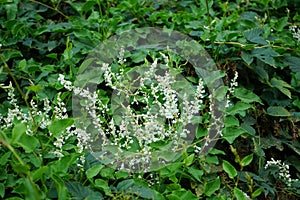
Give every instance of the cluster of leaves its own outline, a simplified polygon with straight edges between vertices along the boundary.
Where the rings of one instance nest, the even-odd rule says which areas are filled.
[[[26,136],[26,126],[16,119],[11,130],[0,132],[0,163],[1,169],[0,197],[7,199],[132,199],[292,199],[298,199],[300,195],[299,183],[288,185],[277,175],[278,168],[264,169],[266,162],[272,158],[284,160],[290,166],[291,176],[295,178],[300,177],[300,145],[299,141],[300,95],[300,53],[299,40],[290,30],[290,26],[300,26],[299,1],[276,0],[250,1],[243,0],[225,1],[216,0],[180,1],[96,0],[53,0],[49,1],[43,0],[0,0],[0,49],[1,65],[0,82],[7,86],[11,81],[16,88],[15,94],[24,110],[28,109],[30,99],[40,102],[47,97],[56,106],[58,92],[62,92],[61,97],[71,112],[71,95],[57,80],[59,74],[63,74],[70,80],[75,80],[79,67],[90,50],[110,36],[139,27],[158,27],[172,29],[188,35],[200,43],[210,53],[220,70],[224,70],[224,81],[227,86],[237,70],[239,86],[230,97],[232,104],[227,110],[222,137],[214,148],[204,158],[189,150],[175,162],[157,171],[143,174],[134,174],[104,166],[86,152],[84,166],[79,162],[81,156],[76,149],[76,140],[73,136],[64,143],[65,157],[57,158],[49,153],[51,149],[55,149],[54,143],[55,135],[48,135],[49,131],[59,134],[66,128],[71,119],[55,121],[44,130],[37,128],[35,134]],[[1,113],[7,113],[10,107],[6,93],[1,91]],[[142,53],[129,58],[137,63],[143,58]],[[193,73],[189,71],[188,75],[192,81]]]

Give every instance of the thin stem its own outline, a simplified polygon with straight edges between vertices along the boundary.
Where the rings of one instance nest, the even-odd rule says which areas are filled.
[[[61,15],[66,18],[68,18],[68,16],[67,16],[56,8],[54,8],[43,3],[35,0],[31,0],[31,2],[36,3],[48,8],[57,12]]]

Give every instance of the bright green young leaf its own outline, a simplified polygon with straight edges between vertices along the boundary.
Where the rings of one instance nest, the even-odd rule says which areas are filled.
[[[233,179],[236,175],[237,177],[237,171],[234,166],[229,163],[228,161],[224,160],[223,161],[222,166],[225,172],[228,174],[229,178]]]
[[[49,131],[56,137],[59,137],[66,129],[68,127],[72,125],[74,121],[72,118],[66,118],[68,119],[63,119],[52,121],[52,122],[48,127]]]
[[[184,162],[186,166],[190,166],[193,162],[194,160],[195,154],[193,154],[189,155],[186,159],[185,157]]]
[[[252,198],[253,199],[257,197],[263,192],[263,188],[259,188],[257,189],[253,192],[251,196]]]
[[[247,200],[251,199],[249,198],[246,196],[245,196],[244,192],[239,189],[236,187],[234,189],[234,195],[237,200]]]
[[[251,155],[246,156],[241,160],[240,164],[243,168],[244,167],[248,165],[252,162],[253,158],[253,154],[249,154]]]
[[[207,183],[206,184],[204,189],[204,193],[206,196],[210,196],[216,192],[214,191],[217,191],[220,187],[220,179],[218,176],[216,179],[211,181]]]
[[[18,142],[22,135],[27,134],[25,133],[27,128],[25,124],[21,123],[17,124],[16,124],[13,129],[12,131],[12,135],[11,142],[13,144],[16,142]]]
[[[103,167],[103,165],[94,165],[94,166],[90,168],[86,171],[86,175],[88,179],[90,179],[97,175]]]
[[[281,106],[270,106],[269,108],[268,106],[267,113],[268,115],[280,117],[288,117],[290,116],[290,112],[283,107]]]

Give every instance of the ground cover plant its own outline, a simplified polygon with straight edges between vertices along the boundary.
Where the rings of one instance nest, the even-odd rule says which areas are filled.
[[[122,1],[108,0],[0,0],[0,90],[0,175],[0,199],[201,199],[300,199],[300,156],[299,129],[300,107],[300,2],[296,0],[240,0],[224,1],[216,0],[178,1],[126,0]],[[199,44],[215,64],[216,70],[202,78],[190,59],[172,51],[172,45],[163,49],[127,49],[128,43],[117,43],[117,53],[112,62],[101,62],[107,58],[107,48],[96,49],[111,37],[153,26],[172,35],[176,31],[196,41],[187,45],[192,50],[183,55],[194,55]],[[90,66],[96,66],[86,78],[84,71]],[[96,84],[94,92],[84,87],[90,84]],[[152,38],[149,34],[139,38],[139,42]],[[212,130],[219,137],[209,137]],[[222,81],[214,91],[216,80]],[[95,148],[100,140],[102,150]],[[206,144],[214,144],[212,148],[206,148]],[[218,113],[213,105],[218,105]],[[196,126],[195,130],[186,128]]]

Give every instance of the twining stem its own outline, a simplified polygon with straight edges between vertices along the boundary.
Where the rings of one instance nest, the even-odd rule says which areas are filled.
[[[25,164],[21,158],[16,152],[12,146],[5,140],[1,138],[0,139],[0,143],[1,143],[9,149],[13,154],[22,166],[25,166]]]
[[[55,11],[61,15],[66,18],[68,18],[68,16],[67,16],[56,8],[54,8],[43,3],[35,0],[31,0],[31,2],[39,4],[50,9]]]

